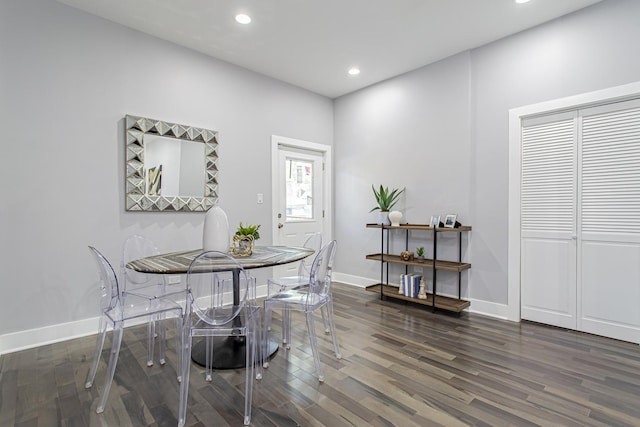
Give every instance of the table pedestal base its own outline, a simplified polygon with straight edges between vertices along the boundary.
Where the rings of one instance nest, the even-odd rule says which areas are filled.
[[[213,342],[213,352],[212,369],[234,369],[245,368],[246,358],[246,341],[245,337],[209,337]],[[191,358],[197,364],[204,367],[206,359],[206,338],[201,338],[199,342],[194,342],[192,347]],[[279,345],[278,339],[269,338],[269,359],[277,352]]]

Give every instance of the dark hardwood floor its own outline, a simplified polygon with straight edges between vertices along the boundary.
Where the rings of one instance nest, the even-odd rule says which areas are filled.
[[[252,426],[533,426],[640,426],[640,350],[638,345],[526,322],[514,323],[466,313],[458,317],[442,313],[434,314],[422,307],[395,301],[382,301],[376,295],[359,288],[336,284],[334,288],[335,313],[343,358],[336,361],[328,335],[319,335],[326,382],[318,384],[302,317],[294,315],[296,330],[291,351],[280,349],[254,390]],[[170,352],[166,366],[146,367],[146,327],[127,328],[115,379],[105,413],[96,415],[97,388],[102,386],[109,350],[105,350],[93,389],[85,390],[84,383],[94,345],[92,336],[4,355],[0,359],[0,426],[176,426],[178,398],[173,341],[169,341]],[[193,367],[191,377],[187,426],[242,426],[243,370],[217,371],[211,384],[205,382],[200,367]],[[281,324],[275,318],[273,332],[279,334]]]

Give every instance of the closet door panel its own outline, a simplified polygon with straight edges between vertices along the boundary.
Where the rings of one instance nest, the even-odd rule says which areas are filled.
[[[521,267],[522,271],[521,316],[525,319],[571,329],[576,329],[576,310],[575,241],[570,239],[550,239],[528,238],[523,240],[521,251],[522,257]]]
[[[579,330],[634,342],[640,341],[640,101],[635,100],[586,109],[581,111],[580,198],[580,243],[579,272],[581,285],[579,289]]]
[[[581,330],[587,332],[633,342],[640,342],[640,264],[640,247],[636,244],[609,242],[582,241],[582,248]]]
[[[567,328],[576,329],[576,243],[575,239],[576,173],[577,162],[575,121],[577,116],[576,112],[528,119],[523,123],[522,134],[521,228],[521,318]]]

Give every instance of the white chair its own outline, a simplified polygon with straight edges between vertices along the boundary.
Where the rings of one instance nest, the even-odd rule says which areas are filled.
[[[282,326],[286,342],[286,348],[290,349],[291,335],[291,311],[301,311],[305,313],[311,348],[319,381],[324,382],[324,376],[318,353],[317,339],[315,331],[314,318],[315,311],[325,308],[327,312],[327,320],[333,343],[336,357],[340,360],[341,356],[334,323],[331,290],[331,274],[336,245],[335,239],[329,243],[318,252],[311,266],[311,270],[307,281],[308,287],[300,287],[296,289],[287,289],[269,296],[264,300],[265,316],[265,334],[263,354],[264,355],[263,366],[269,367],[267,355],[268,336],[271,323],[273,309],[281,308],[283,313]]]
[[[183,369],[180,396],[178,426],[184,426],[186,419],[186,409],[188,397],[190,366],[189,360],[191,356],[192,337],[206,337],[206,353],[205,380],[212,381],[211,359],[216,355],[212,354],[214,339],[244,340],[245,350],[245,383],[244,424],[249,425],[251,417],[251,407],[255,364],[260,362],[257,356],[260,345],[261,328],[260,309],[256,302],[255,292],[256,282],[233,257],[221,252],[209,251],[198,255],[192,262],[187,273],[187,308],[183,329]],[[227,270],[230,264],[234,266],[230,271],[218,271],[222,263]],[[258,377],[261,378],[261,366],[259,366]]]
[[[100,323],[96,344],[95,354],[86,379],[85,388],[92,387],[101,356],[108,327],[111,326],[113,330],[113,337],[105,381],[96,411],[98,413],[103,413],[113,380],[122,340],[124,326],[127,321],[147,318],[151,322],[159,316],[175,316],[177,336],[182,329],[182,323],[183,309],[178,303],[162,298],[148,299],[129,294],[125,295],[120,292],[118,280],[116,274],[108,260],[94,247],[88,247],[97,265],[100,279],[100,292],[101,296],[100,303],[101,310]],[[179,347],[178,348],[178,370],[183,366]]]

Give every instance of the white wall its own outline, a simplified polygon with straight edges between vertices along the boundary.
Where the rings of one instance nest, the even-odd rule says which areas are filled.
[[[640,58],[637,54],[636,41],[640,39],[640,2],[632,0],[606,0],[593,6],[549,23],[340,98],[335,101],[336,215],[336,236],[341,246],[335,269],[355,279],[375,279],[380,276],[378,263],[364,260],[364,254],[375,252],[379,246],[378,236],[363,224],[374,219],[366,213],[373,205],[370,184],[407,186],[406,201],[399,205],[410,221],[417,222],[434,214],[458,213],[462,222],[473,226],[467,258],[473,264],[469,274],[469,288],[462,291],[484,309],[494,305],[496,315],[507,302],[508,109],[515,107],[624,84],[640,80]],[[391,101],[391,90],[402,96],[402,108]]]
[[[329,145],[333,145],[333,112],[331,100],[143,34],[52,1],[44,0],[4,1],[0,1],[0,117],[3,153],[0,157],[0,354],[2,337],[15,332],[87,319],[97,316],[97,274],[86,245],[94,245],[118,264],[121,242],[131,233],[141,233],[155,240],[163,251],[200,248],[204,213],[132,213],[124,211],[124,114],[138,115],[219,131],[219,200],[233,228],[238,222],[270,224],[272,203],[267,197],[264,204],[256,205],[256,193],[270,194],[270,142],[272,133]],[[264,243],[271,243],[270,227],[262,226]]]

